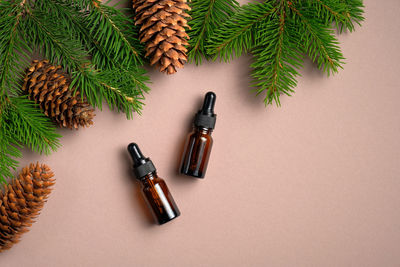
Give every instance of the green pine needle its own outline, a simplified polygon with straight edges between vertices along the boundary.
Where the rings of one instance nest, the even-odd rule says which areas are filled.
[[[13,175],[12,171],[15,171],[18,165],[16,158],[21,158],[22,154],[19,149],[21,147],[17,147],[18,141],[11,135],[2,127],[0,127],[0,183],[6,183],[8,178],[11,178]],[[1,119],[0,121],[0,126],[4,123]]]
[[[61,136],[55,132],[55,126],[40,110],[35,103],[22,96],[10,98],[10,99],[6,113],[4,127],[9,136],[13,136],[20,143],[29,147],[34,151],[41,154],[48,154],[52,151],[57,149],[60,145],[58,140]]]
[[[116,109],[125,113],[129,119],[133,116],[132,112],[135,111],[140,114],[143,105],[144,93],[151,91],[147,86],[149,79],[144,68],[142,68],[143,62],[142,57],[143,51],[143,47],[138,38],[138,30],[134,25],[132,18],[126,16],[119,10],[99,3],[90,5],[91,10],[90,14],[86,17],[83,22],[89,29],[85,34],[90,42],[85,43],[90,52],[91,50],[92,61],[96,68],[101,69],[99,77],[101,86],[99,87],[111,109]]]
[[[192,0],[190,3],[191,9],[196,12],[192,12],[192,17],[189,23],[190,29],[188,32],[190,38],[189,41],[189,47],[188,58],[190,62],[194,61],[196,65],[201,64],[203,55],[207,60],[211,56],[207,53],[205,45],[208,40],[213,34],[214,29],[219,25],[225,21],[239,8],[239,4],[234,0]]]
[[[339,43],[332,29],[329,24],[325,24],[319,19],[313,16],[313,13],[309,12],[308,10],[302,13],[296,7],[289,5],[290,8],[294,15],[296,24],[301,36],[299,45],[303,46],[307,54],[313,62],[317,63],[318,68],[319,68],[329,75],[333,72],[335,73],[342,66],[344,58],[340,50]]]
[[[299,35],[294,26],[290,22],[286,21],[287,15],[282,5],[282,12],[275,12],[268,23],[264,25],[263,31],[259,34],[258,38],[262,39],[263,43],[259,45],[252,50],[255,60],[251,66],[253,69],[252,77],[254,78],[253,84],[257,89],[257,94],[264,92],[267,94],[264,100],[265,105],[270,104],[274,101],[277,105],[281,105],[279,98],[281,94],[291,95],[293,88],[297,85],[296,76],[299,75],[297,70],[302,66],[302,53],[297,49],[298,45],[297,42]],[[266,46],[263,44],[269,44]]]
[[[17,95],[20,90],[17,84],[20,80],[20,77],[23,71],[23,67],[27,67],[27,54],[31,51],[24,40],[25,35],[21,33],[21,24],[23,20],[23,15],[24,9],[22,4],[21,6],[22,0],[17,3],[13,3],[6,1],[0,2],[0,78],[0,96],[7,94]]]
[[[254,46],[256,35],[270,19],[271,14],[275,14],[276,8],[267,1],[263,3],[255,3],[257,4],[250,3],[243,6],[228,19],[223,23],[214,31],[214,35],[210,38],[207,47],[207,53],[214,55],[215,60],[218,56],[225,61],[229,61],[234,57],[238,57],[250,50]]]
[[[105,54],[112,58],[114,62],[118,62],[122,65],[127,66],[131,65],[140,66],[143,64],[141,58],[141,50],[137,49],[142,47],[138,39],[135,37],[136,33],[133,21],[125,16],[121,11],[109,6],[101,4],[93,5],[92,3],[89,14],[85,18],[83,22],[87,27],[92,38],[95,39],[97,44],[106,50]],[[92,55],[99,68],[103,68],[109,62],[100,59],[105,55],[97,55],[98,51],[93,51]]]

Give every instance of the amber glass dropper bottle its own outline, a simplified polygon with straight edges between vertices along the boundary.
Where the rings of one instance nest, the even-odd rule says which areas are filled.
[[[153,214],[157,221],[160,225],[172,220],[180,215],[180,212],[164,180],[158,177],[155,167],[150,159],[144,157],[137,144],[132,143],[128,145],[128,150],[133,160],[133,166],[136,177],[141,183],[143,192],[146,200],[153,212]]]
[[[213,142],[211,135],[212,132],[215,127],[216,119],[216,115],[214,112],[214,108],[216,99],[216,95],[212,92],[208,92],[205,97],[202,109],[195,115],[193,132],[189,134],[183,155],[180,169],[180,173],[198,178],[204,178],[206,171],[212,146]]]

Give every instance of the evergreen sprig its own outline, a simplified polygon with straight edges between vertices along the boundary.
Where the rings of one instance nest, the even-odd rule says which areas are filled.
[[[139,113],[143,104],[144,96],[143,92],[148,92],[149,88],[145,85],[150,79],[146,76],[146,72],[142,67],[143,46],[138,39],[138,29],[132,22],[132,18],[127,17],[119,10],[114,7],[103,5],[98,2],[90,1],[89,6],[90,11],[82,22],[89,27],[90,31],[85,33],[87,38],[85,44],[88,50],[91,51],[92,61],[96,67],[103,70],[98,76],[103,80],[101,83],[108,101],[116,105],[110,105],[110,108],[116,108],[126,113],[129,119],[132,114],[130,110],[134,110]]]
[[[8,106],[6,120],[4,125],[8,134],[17,140],[21,144],[28,146],[34,151],[41,153],[48,154],[60,146],[58,139],[61,135],[55,133],[55,126],[47,119],[36,105],[36,104],[25,97],[11,97]]]
[[[17,169],[18,163],[17,158],[21,158],[22,154],[19,149],[20,147],[17,139],[15,139],[9,132],[8,133],[4,127],[0,127],[0,183],[7,183],[6,178],[13,176],[12,171]],[[4,119],[0,117],[0,124],[3,125]]]
[[[25,40],[25,35],[21,33],[22,28],[21,25],[23,21],[24,7],[23,5],[24,1],[22,0],[13,4],[7,1],[0,2],[0,96],[3,96],[7,93],[14,95],[18,95],[19,87],[18,82],[23,69],[18,68],[21,66],[27,66],[27,54],[31,51]]]
[[[335,29],[340,33],[346,30],[352,32],[363,20],[363,0],[266,0],[262,2],[250,3],[237,8],[227,17],[227,13],[221,14],[215,12],[216,8],[207,1],[200,4],[194,1],[193,6],[199,5],[203,8],[192,8],[190,15],[193,17],[192,28],[193,33],[201,33],[201,21],[206,21],[208,14],[214,14],[214,21],[220,22],[215,24],[208,24],[207,32],[213,33],[199,42],[201,49],[191,49],[197,64],[202,55],[208,58],[219,59],[226,62],[247,52],[252,53],[254,60],[252,67],[253,86],[258,94],[265,93],[265,105],[275,102],[279,106],[281,94],[292,95],[297,84],[298,71],[303,65],[303,58],[306,54],[324,72],[329,75],[336,72],[342,67],[344,58],[335,35]],[[230,6],[231,0],[220,0],[226,5]],[[197,42],[196,37],[192,41],[192,45]]]
[[[218,57],[227,62],[233,58],[238,57],[250,50],[254,45],[256,35],[260,33],[260,31],[264,31],[263,26],[267,24],[271,18],[270,16],[275,13],[276,9],[272,4],[267,1],[262,3],[250,3],[243,6],[215,30],[213,35],[209,40],[207,47],[208,53],[214,55],[214,60]]]
[[[239,8],[239,4],[234,0],[193,0],[189,3],[193,11],[191,20],[189,22],[190,29],[188,32],[190,38],[189,41],[189,48],[188,57],[189,61],[193,61],[197,64],[201,64],[203,55],[208,60],[210,57],[206,50],[205,46],[209,38],[213,35],[213,31],[222,23],[235,13],[235,11]]]
[[[111,108],[125,113],[130,119],[135,111],[139,113],[143,107],[144,93],[150,91],[146,84],[149,80],[143,67],[142,52],[143,48],[137,38],[138,34],[131,17],[125,15],[121,10],[95,0],[0,0],[0,154],[0,182],[6,182],[7,178],[12,177],[12,170],[16,168],[18,163],[17,158],[21,156],[20,148],[24,145],[29,147],[35,152],[47,154],[59,147],[59,136],[55,131],[55,127],[41,112],[37,105],[28,99],[21,91],[24,73],[33,54],[38,53],[53,64],[57,64],[70,74],[72,81],[70,87],[82,91],[82,97],[86,97],[89,103],[100,109],[104,101]]]
[[[257,95],[266,91],[265,104],[269,104],[273,101],[279,105],[280,103],[279,96],[282,94],[290,95],[297,83],[296,78],[298,75],[298,70],[302,63],[302,53],[297,48],[300,35],[293,30],[294,26],[292,23],[286,21],[286,12],[285,7],[281,6],[282,11],[273,13],[271,20],[264,24],[263,30],[258,33],[255,42],[260,42],[257,38],[262,40],[268,45],[256,45],[253,50],[254,62],[251,66],[253,70],[252,76],[254,79],[253,85],[258,88]]]

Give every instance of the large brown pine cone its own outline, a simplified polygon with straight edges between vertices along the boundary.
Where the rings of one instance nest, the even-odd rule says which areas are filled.
[[[184,64],[187,60],[186,49],[185,45],[189,45],[187,41],[189,37],[184,29],[189,27],[185,18],[190,16],[185,12],[191,8],[186,4],[186,0],[133,0],[133,5],[136,14],[135,16],[136,24],[141,25],[140,32],[140,41],[146,44],[146,56],[150,57],[150,65],[156,64],[160,71],[168,74],[172,74],[176,72],[176,68],[182,68]]]
[[[19,241],[21,235],[28,231],[28,227],[30,227],[39,213],[51,191],[51,188],[54,183],[53,175],[48,166],[36,164],[31,164],[23,169],[18,178],[14,179],[10,184],[2,186],[0,193],[0,252],[10,248]]]
[[[61,66],[53,66],[46,60],[40,61],[34,60],[26,75],[22,89],[28,94],[29,98],[37,103],[40,107],[44,114],[51,118],[61,127],[74,128],[76,129],[80,126],[88,126],[93,124],[94,110],[87,102],[86,99],[82,99],[79,92],[73,93],[74,89],[70,88],[71,78],[62,70]]]

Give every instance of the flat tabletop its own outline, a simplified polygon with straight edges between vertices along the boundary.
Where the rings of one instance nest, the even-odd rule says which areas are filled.
[[[200,66],[188,64],[176,74],[168,76],[151,69],[151,91],[146,97],[143,114],[131,120],[107,109],[98,110],[92,127],[76,131],[60,130],[62,147],[50,156],[40,156],[25,149],[21,166],[38,161],[48,164],[55,173],[56,183],[55,188],[37,221],[14,247],[0,255],[0,265],[5,267],[36,266],[305,266],[400,266],[400,220],[400,114],[399,110],[400,92],[399,52],[400,2],[396,0],[377,1],[364,0],[366,21],[352,33],[346,33],[339,36],[346,63],[336,76],[326,77],[307,59],[294,95],[281,97],[281,107],[272,106],[264,107],[262,95],[256,97],[249,87],[251,56],[243,56],[229,63],[207,62]],[[217,124],[213,133],[214,143],[205,180],[178,175],[178,167],[183,147],[194,113],[198,110],[204,93],[211,90],[217,93]],[[126,149],[129,142],[137,142],[145,155],[152,159],[160,176],[165,180],[182,214],[178,219],[161,226],[155,225],[141,194],[139,183],[132,178],[130,159]]]

